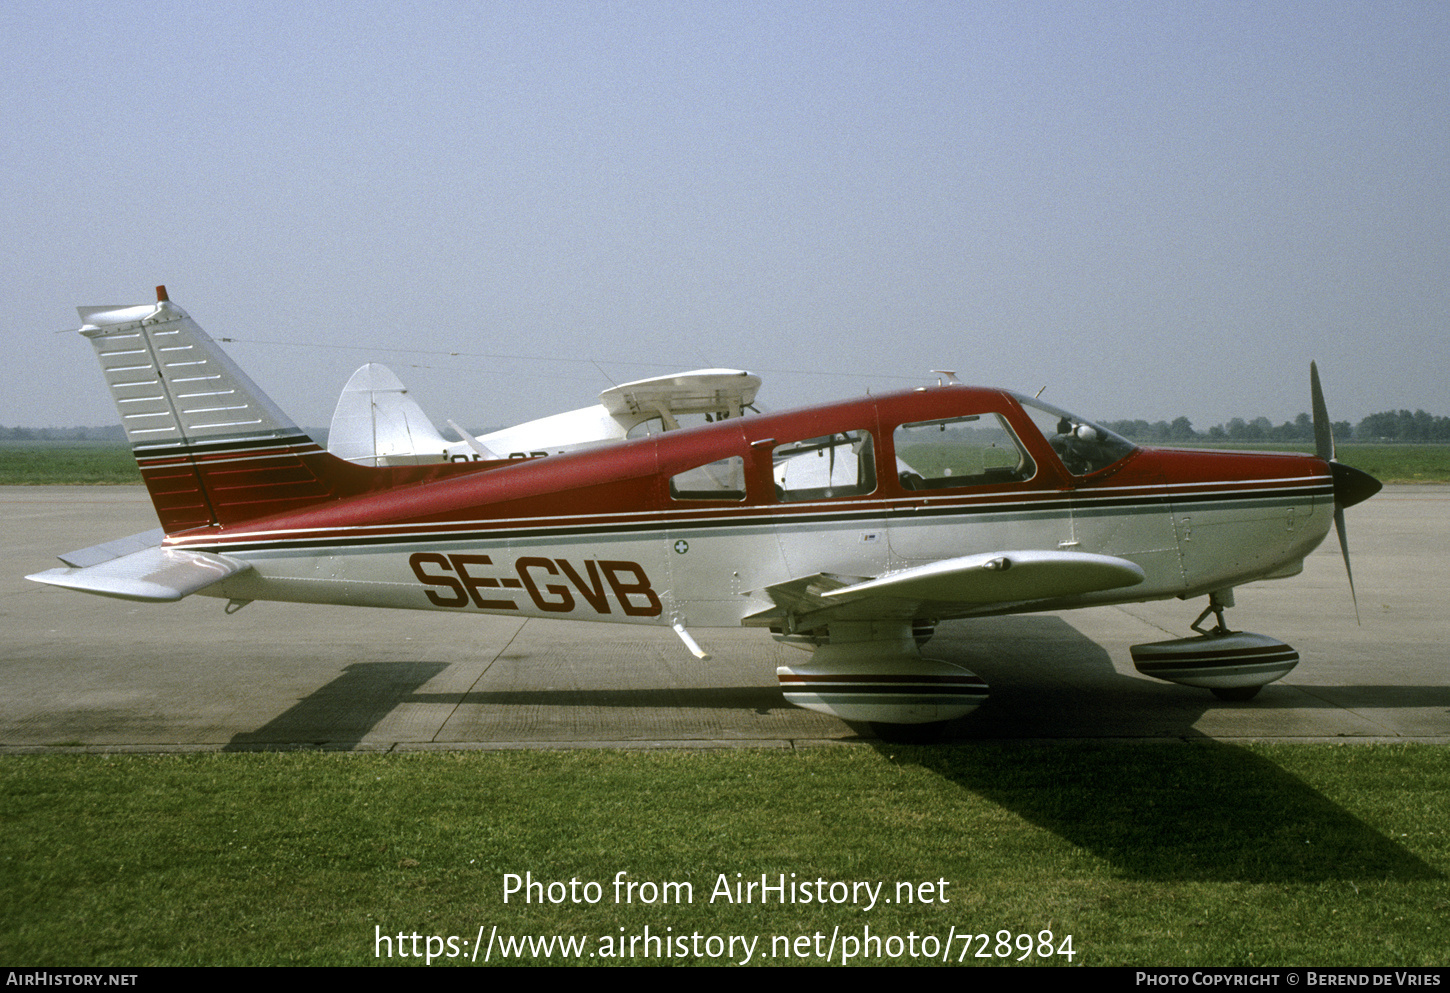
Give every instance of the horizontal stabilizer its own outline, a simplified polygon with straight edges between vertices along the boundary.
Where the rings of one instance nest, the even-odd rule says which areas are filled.
[[[164,536],[163,529],[158,528],[142,533],[59,555],[60,560],[70,567],[83,568],[112,560],[138,551],[161,546]]]
[[[200,591],[222,580],[251,568],[250,564],[221,555],[154,546],[108,558],[101,558],[107,549],[146,537],[140,535],[62,556],[62,562],[93,561],[90,565],[49,570],[25,577],[36,582],[114,598],[147,602],[171,602]]]

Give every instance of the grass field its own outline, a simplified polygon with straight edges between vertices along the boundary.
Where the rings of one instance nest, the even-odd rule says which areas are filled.
[[[1345,464],[1366,472],[1383,482],[1401,484],[1450,482],[1450,446],[1429,444],[1371,444],[1339,443],[1336,450],[1336,458]],[[1309,444],[1264,443],[1260,444],[1227,444],[1220,446],[1207,445],[1193,446],[1206,448],[1221,447],[1226,450],[1298,451],[1312,454],[1314,447]]]
[[[0,485],[86,484],[91,485],[139,485],[142,479],[126,446],[48,442],[0,442]],[[1367,445],[1345,444],[1338,447],[1338,457],[1342,462],[1367,472],[1386,483],[1450,483],[1450,445]],[[1239,449],[1292,450],[1312,451],[1312,446],[1281,445],[1239,445]]]
[[[420,964],[433,934],[434,965],[466,962],[478,938],[580,936],[574,953],[487,949],[491,962],[721,963],[746,959],[745,937],[753,964],[838,962],[853,949],[863,962],[1052,963],[1082,965],[1436,965],[1445,963],[1450,829],[1445,817],[1450,751],[1420,746],[1236,746],[1208,743],[815,747],[807,750],[482,752],[379,755],[308,753],[8,756],[0,760],[0,958],[23,964]],[[716,887],[793,875],[795,883],[881,883],[874,908],[822,887],[827,902],[727,902]],[[562,884],[526,903],[520,892],[503,902],[507,874]],[[627,882],[681,885],[616,903],[616,874]],[[644,930],[682,943],[642,945]]]
[[[116,444],[96,444],[80,442],[8,442],[0,442],[0,485],[141,485],[142,479],[129,447]]]

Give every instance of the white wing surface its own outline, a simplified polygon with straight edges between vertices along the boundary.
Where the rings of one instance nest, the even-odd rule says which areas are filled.
[[[849,577],[821,574],[776,584],[762,591],[776,606],[744,620],[749,626],[764,626],[791,617],[797,627],[846,620],[908,618],[929,616],[943,618],[1010,610],[1026,604],[1064,599],[1139,584],[1146,578],[1142,568],[1129,560],[1107,555],[1064,551],[1025,550],[993,552],[954,558],[873,577]]]

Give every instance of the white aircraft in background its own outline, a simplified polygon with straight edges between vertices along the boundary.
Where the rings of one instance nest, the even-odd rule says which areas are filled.
[[[442,436],[396,376],[384,365],[368,364],[358,369],[345,385],[334,412],[328,436],[328,452],[361,465],[378,466],[527,458],[561,454],[659,431],[678,430],[681,418],[702,415],[711,421],[740,416],[753,402],[762,380],[744,370],[702,369],[627,383],[601,392],[600,403],[473,437],[450,420],[446,423],[463,439],[452,443]]]

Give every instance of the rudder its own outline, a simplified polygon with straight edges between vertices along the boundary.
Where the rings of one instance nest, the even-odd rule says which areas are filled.
[[[334,495],[326,464],[331,458],[292,422],[183,310],[169,301],[164,287],[157,287],[157,305],[78,307],[83,324],[80,330],[94,347],[161,524],[168,535],[199,528],[239,523],[313,504]]]

